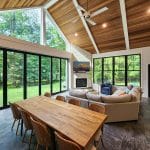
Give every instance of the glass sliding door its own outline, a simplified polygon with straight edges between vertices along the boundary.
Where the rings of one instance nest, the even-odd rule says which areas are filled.
[[[23,83],[24,67],[24,55],[21,53],[13,52],[9,52],[8,50],[7,55],[7,105],[9,101],[10,102],[14,102],[18,101],[23,100]]]
[[[47,57],[43,56],[41,58],[41,92],[42,96],[45,92],[51,92],[51,57]]]
[[[4,106],[3,105],[3,51],[0,50],[0,107]]]
[[[27,98],[34,97],[34,96],[38,96],[39,94],[39,56],[35,55],[27,54]]]
[[[52,58],[52,93],[55,93],[60,92],[60,58]]]
[[[65,59],[61,59],[61,91],[63,91],[67,90],[68,86],[68,61]]]

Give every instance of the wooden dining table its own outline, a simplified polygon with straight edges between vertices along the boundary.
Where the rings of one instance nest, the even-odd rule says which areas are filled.
[[[37,118],[39,120],[45,124],[54,132],[55,131],[59,132],[64,135],[68,138],[76,143],[84,150],[88,150],[91,144],[94,140],[96,134],[101,128],[107,116],[106,115],[95,112],[88,109],[73,105],[66,102],[59,101],[57,100],[53,100],[50,98],[43,96],[38,96],[36,97],[30,98],[16,103],[18,107],[19,107],[27,112],[32,116]],[[54,143],[53,149],[55,149],[55,145]]]

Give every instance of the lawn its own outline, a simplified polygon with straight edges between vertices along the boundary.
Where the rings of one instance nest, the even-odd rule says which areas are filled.
[[[8,91],[8,102],[14,102],[18,101],[23,100],[23,88],[9,88]],[[28,98],[36,96],[38,96],[38,86],[31,86],[27,88],[27,94],[28,92],[27,96]],[[50,92],[50,85],[42,85],[42,94],[44,94],[46,92]],[[60,86],[59,82],[55,82],[53,85],[53,92],[56,92],[60,90]],[[3,104],[3,92],[1,88],[0,91],[0,108]]]

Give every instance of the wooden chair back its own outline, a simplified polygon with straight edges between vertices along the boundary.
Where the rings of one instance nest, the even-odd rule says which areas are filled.
[[[31,130],[33,129],[31,121],[30,116],[28,113],[23,110],[21,110],[21,115],[26,129]]]
[[[21,114],[17,106],[15,105],[17,104],[11,103],[9,102],[10,107],[13,115],[14,119],[18,119],[16,120],[21,119]]]
[[[63,101],[65,101],[65,97],[63,96],[58,95],[56,98],[56,100]]]
[[[40,122],[35,120],[31,117],[30,117],[33,128],[37,141],[39,145],[48,146],[52,145],[51,144],[51,137],[48,129],[46,125]]]
[[[80,106],[80,101],[75,99],[70,99],[69,98],[68,103],[78,106]]]
[[[51,94],[49,92],[45,92],[44,95],[44,96],[49,97],[51,97]]]
[[[104,106],[92,103],[92,104],[89,105],[89,109],[93,111],[99,112],[100,113],[105,114],[105,107]]]
[[[81,148],[75,143],[74,142],[69,140],[59,133],[55,132],[55,136],[58,147],[59,150],[81,150]]]

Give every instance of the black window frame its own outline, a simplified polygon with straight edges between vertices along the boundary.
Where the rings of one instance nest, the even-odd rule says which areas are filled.
[[[4,106],[0,107],[0,110],[6,108],[10,107],[9,106],[7,103],[8,101],[7,94],[8,96],[7,91],[7,66],[6,68],[7,64],[7,52],[11,52],[22,53],[23,55],[24,66],[23,81],[23,99],[26,99],[27,97],[27,54],[34,55],[38,56],[39,60],[39,67],[38,65],[39,73],[39,89],[38,93],[40,97],[41,93],[41,59],[42,55],[44,57],[49,57],[51,60],[52,63],[52,58],[56,58],[60,59],[60,63],[61,63],[61,59],[63,59],[67,60],[67,71],[68,69],[67,73],[68,79],[69,77],[69,60],[68,58],[64,58],[58,57],[42,54],[35,53],[31,52],[27,52],[19,50],[14,49],[10,49],[2,47],[0,47],[0,51],[2,51],[3,55],[3,68],[2,66],[3,70],[3,105]],[[61,71],[60,74],[60,91],[56,93],[52,93],[52,70],[51,72],[51,77],[50,81],[51,91],[51,95],[53,95],[63,92],[67,91],[69,88],[69,79],[67,83],[67,88],[66,90],[62,90],[61,87]],[[52,69],[52,64],[51,62],[51,71]],[[60,66],[60,71],[61,69],[61,64]]]
[[[95,73],[94,66],[95,65],[94,60],[97,59],[102,59],[102,67],[101,65],[102,71],[102,83],[104,83],[104,59],[106,58],[110,58],[111,57],[113,61],[112,62],[113,67],[111,68],[113,69],[112,72],[112,84],[118,86],[127,86],[128,84],[128,67],[127,69],[128,63],[128,56],[137,55],[139,55],[140,63],[140,70],[138,70],[140,73],[140,77],[139,75],[140,80],[139,83],[141,87],[141,54],[139,53],[136,54],[124,55],[112,56],[108,57],[104,57],[94,58],[93,59],[93,84],[95,79],[94,78],[95,77],[94,74]],[[120,57],[123,56],[125,57],[125,84],[123,85],[116,85],[115,82],[115,57]]]

